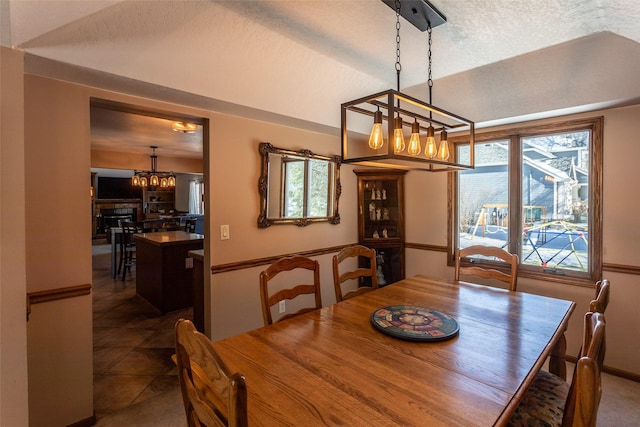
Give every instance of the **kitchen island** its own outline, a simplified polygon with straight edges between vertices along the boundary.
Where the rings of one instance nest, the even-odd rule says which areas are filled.
[[[167,231],[163,232],[143,233],[135,234],[136,250],[136,292],[158,309],[161,313],[165,313],[193,306],[193,258],[189,257],[188,252],[194,250],[203,249],[204,241],[204,235],[182,231]]]

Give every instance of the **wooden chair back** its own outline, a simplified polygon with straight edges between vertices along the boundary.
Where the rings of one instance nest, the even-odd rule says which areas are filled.
[[[333,256],[333,275],[336,300],[338,302],[351,298],[378,288],[376,257],[376,250],[360,245],[355,245],[343,248],[338,254]],[[356,258],[356,262],[360,256],[368,259],[369,268],[356,267],[356,269],[340,273],[340,267],[341,263],[348,259]],[[358,285],[356,289],[343,293],[343,283],[352,280],[358,280]],[[367,277],[371,277],[371,286],[360,286],[360,279]]]
[[[608,305],[609,301],[609,293],[610,283],[607,279],[600,280],[596,284],[596,298],[590,302],[590,311],[593,312],[604,313]]]
[[[193,427],[205,426],[210,427],[218,426],[241,427],[248,425],[246,380],[242,374],[236,373],[231,374],[224,362],[218,355],[209,339],[204,335],[196,330],[192,322],[181,318],[175,325],[175,340],[176,353],[175,357],[188,426]]]
[[[290,300],[305,294],[314,294],[315,306],[304,307],[293,313],[285,314],[275,321],[284,320],[322,307],[319,274],[319,263],[309,258],[301,256],[293,256],[291,257],[281,258],[272,264],[265,270],[260,273],[260,290],[262,306],[264,325],[266,326],[274,323],[271,311],[273,306],[284,300]],[[270,295],[269,288],[269,281],[282,272],[291,271],[298,269],[305,269],[313,272],[313,284],[299,284],[277,291]]]
[[[585,315],[584,333],[581,354],[576,364],[566,404],[562,423],[562,427],[595,427],[596,423],[599,404],[602,392],[601,383],[601,374],[605,351],[605,321],[604,314],[589,312]]]
[[[466,248],[456,250],[455,263],[455,280],[458,281],[461,274],[472,275],[485,278],[498,280],[509,284],[509,290],[516,291],[517,287],[517,274],[518,256],[500,248],[480,245],[474,245]],[[472,256],[473,255],[479,255],[485,257],[496,258],[505,262],[509,267],[509,272],[507,273],[494,268],[485,268],[475,265],[462,265],[461,259]]]

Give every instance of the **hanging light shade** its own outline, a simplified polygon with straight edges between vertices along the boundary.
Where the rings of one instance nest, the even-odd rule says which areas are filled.
[[[475,123],[472,121],[433,105],[432,100],[431,57],[431,42],[432,28],[446,22],[446,17],[425,0],[407,1],[407,6],[396,0],[381,0],[396,11],[396,28],[397,56],[396,69],[398,77],[397,90],[390,89],[341,104],[342,158],[343,162],[366,166],[408,170],[441,171],[452,171],[474,168]],[[420,30],[428,32],[429,76],[429,100],[426,102],[400,92],[400,50],[399,45],[400,15]],[[455,150],[451,151],[448,142],[448,133],[454,134],[457,142],[468,143],[469,149],[463,159],[457,159]],[[402,127],[404,123],[413,123],[411,137],[407,146],[403,150],[404,138]],[[420,156],[420,132],[428,134],[424,154]],[[374,128],[369,133],[371,120],[373,116]],[[440,144],[436,139],[436,133],[440,133]],[[383,144],[385,139],[391,142],[387,145]]]
[[[135,171],[131,181],[131,185],[135,186],[148,187],[146,186],[154,187],[159,186],[164,188],[169,187],[175,187],[176,180],[173,172],[161,172],[157,171],[157,155],[154,153],[158,146],[151,146],[152,154],[150,157],[151,161],[151,169],[147,170]]]

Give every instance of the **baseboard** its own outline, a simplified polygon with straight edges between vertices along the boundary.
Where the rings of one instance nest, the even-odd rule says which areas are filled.
[[[630,372],[607,366],[608,365],[603,365],[602,371],[605,373],[626,379],[636,382],[640,382],[640,375],[635,373]],[[577,357],[568,355],[564,356],[567,361],[575,364],[577,361]]]
[[[96,424],[97,420],[94,413],[94,415],[69,425],[69,426],[66,427],[88,427],[92,426]]]

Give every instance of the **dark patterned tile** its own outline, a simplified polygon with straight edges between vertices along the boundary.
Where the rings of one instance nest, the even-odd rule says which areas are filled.
[[[112,367],[133,350],[129,348],[96,348],[93,352],[93,360],[94,374],[106,374]]]
[[[142,343],[139,347],[144,348],[175,348],[175,334],[173,328],[168,330],[161,330],[155,333]]]
[[[138,397],[133,403],[136,404],[141,402],[147,399],[155,397],[160,394],[178,388],[180,388],[178,376],[176,375],[162,375],[154,378],[153,380]]]
[[[95,327],[94,325],[93,332],[93,340],[94,348],[98,346],[97,343],[99,343],[104,339],[109,336],[117,332],[120,329],[116,327]]]
[[[174,352],[173,348],[161,349],[143,349],[137,348],[130,352],[111,368],[108,372],[110,374],[151,375],[155,376],[164,374],[172,369],[174,365],[171,357]]]
[[[155,376],[125,375],[106,375],[98,378],[94,383],[94,410],[96,414],[113,412],[125,408],[133,403],[140,394],[153,380]]]
[[[116,331],[106,336],[100,340],[95,342],[94,346],[99,347],[136,347],[141,344],[152,335],[156,332],[154,330],[146,329],[120,328]]]

